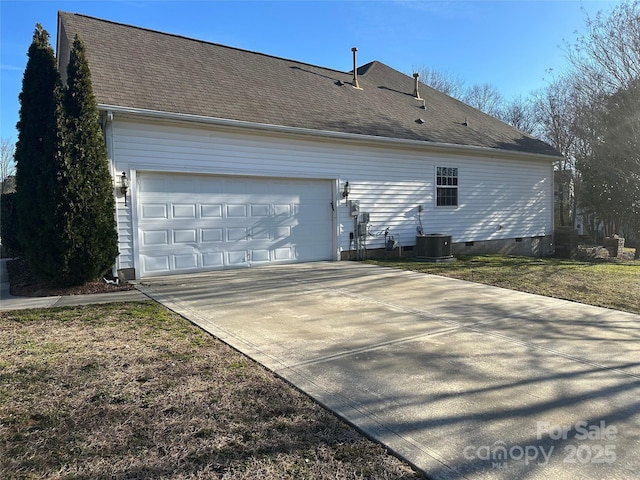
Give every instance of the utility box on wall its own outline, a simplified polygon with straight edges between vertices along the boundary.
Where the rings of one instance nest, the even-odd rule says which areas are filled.
[[[360,211],[360,202],[356,200],[351,200],[349,201],[349,205],[350,215],[353,216],[358,216]]]
[[[451,235],[436,233],[430,234],[420,235],[416,237],[416,249],[415,247],[416,258],[420,260],[435,261],[441,261],[451,259],[453,258],[452,253],[451,241],[452,239]]]

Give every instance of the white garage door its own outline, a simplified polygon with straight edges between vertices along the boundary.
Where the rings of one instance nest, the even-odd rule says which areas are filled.
[[[331,191],[331,181],[299,180],[150,173],[140,172],[138,176],[138,235],[141,276],[181,273],[266,264],[326,260],[333,259]]]

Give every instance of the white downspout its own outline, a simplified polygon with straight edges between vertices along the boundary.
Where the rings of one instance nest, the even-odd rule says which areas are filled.
[[[118,201],[116,193],[118,185],[117,184],[117,175],[115,165],[115,158],[113,142],[113,111],[109,110],[106,112],[105,133],[105,141],[107,149],[107,156],[113,183],[113,192],[115,204],[115,209],[114,213],[117,231],[119,231],[118,216]],[[112,268],[112,274],[113,278],[118,279],[118,272],[120,261],[119,254]]]

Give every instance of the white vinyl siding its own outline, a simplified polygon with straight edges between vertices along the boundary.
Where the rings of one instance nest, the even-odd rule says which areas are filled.
[[[387,226],[403,246],[414,245],[420,204],[425,209],[420,214],[424,233],[440,232],[452,235],[454,242],[461,242],[551,235],[553,226],[551,162],[544,159],[500,158],[446,154],[415,146],[393,147],[331,139],[261,133],[257,134],[188,122],[130,119],[117,114],[114,120],[113,156],[117,172],[149,171],[277,178],[323,179],[332,182],[335,222],[335,258],[350,247],[349,233],[354,230],[353,220],[339,188],[348,180],[351,187],[350,200],[360,200],[360,210],[370,213],[371,231],[375,236],[368,239],[366,248],[383,248],[384,239],[381,234]],[[459,190],[458,207],[441,209],[435,207],[436,167],[451,165],[458,167]],[[117,197],[121,252],[132,252],[134,216],[124,213],[123,198]],[[134,267],[135,256],[128,253],[120,258],[119,268]],[[132,185],[130,206],[136,204],[136,186]]]

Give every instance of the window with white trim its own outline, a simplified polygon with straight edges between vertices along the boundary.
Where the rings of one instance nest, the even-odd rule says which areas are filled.
[[[458,167],[437,167],[436,176],[436,206],[458,206]]]

